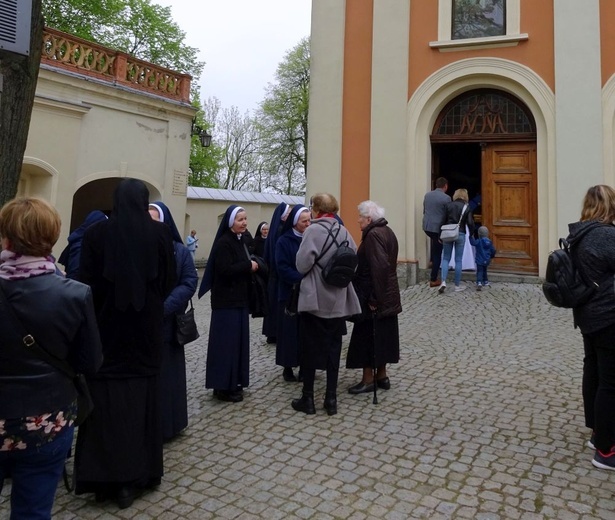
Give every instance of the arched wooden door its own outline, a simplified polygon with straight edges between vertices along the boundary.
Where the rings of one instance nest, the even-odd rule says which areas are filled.
[[[497,252],[490,270],[529,274],[538,274],[538,233],[536,134],[534,120],[526,106],[519,100],[501,91],[482,89],[464,93],[447,105],[438,118],[431,139],[434,153],[432,174],[434,179],[440,175],[448,178],[450,188],[467,187],[473,204],[477,222],[488,227]],[[440,165],[451,165],[445,170]]]

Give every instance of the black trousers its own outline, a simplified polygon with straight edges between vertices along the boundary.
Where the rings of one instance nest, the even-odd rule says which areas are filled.
[[[585,356],[583,362],[583,381],[582,386],[586,427],[594,429],[596,448],[604,453],[608,453],[615,445],[615,323],[596,332],[583,335]]]
[[[443,248],[443,244],[439,241],[439,233],[425,231],[426,235],[431,239],[430,256],[431,261],[432,265],[430,276],[430,281],[434,281],[438,279],[441,262]]]

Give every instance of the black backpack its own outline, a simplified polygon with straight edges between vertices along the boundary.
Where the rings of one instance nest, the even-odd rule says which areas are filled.
[[[542,286],[543,292],[549,303],[557,307],[568,308],[575,308],[587,303],[599,286],[597,282],[589,279],[576,263],[573,255],[572,248],[577,246],[583,236],[601,224],[597,224],[593,226],[588,226],[571,241],[570,235],[568,239],[560,238],[559,243],[560,249],[551,252],[548,257],[545,281]]]
[[[339,287],[347,287],[353,279],[356,273],[358,262],[358,258],[356,252],[350,247],[347,239],[341,242],[336,241],[341,229],[341,225],[337,222],[332,223],[329,227],[325,222],[314,222],[326,228],[329,235],[325,241],[322,251],[316,259],[315,264],[321,268],[321,274],[323,279],[327,284]],[[337,248],[324,267],[319,262],[321,259],[334,244]],[[337,232],[333,235],[333,230],[337,225]],[[332,239],[327,246],[330,237]]]

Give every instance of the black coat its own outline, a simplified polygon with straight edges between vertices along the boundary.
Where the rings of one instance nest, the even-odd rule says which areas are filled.
[[[446,220],[445,224],[455,224],[459,222],[465,204],[464,200],[458,199],[448,203],[446,207]],[[467,225],[471,234],[474,230],[474,223],[472,214],[468,205],[466,210],[460,223],[460,232],[465,234]]]
[[[386,219],[382,218],[369,224],[362,232],[362,240],[357,252],[358,258],[357,274],[353,284],[361,302],[363,314],[369,315],[369,305],[376,307],[377,317],[394,316],[402,312],[397,272],[398,243],[394,232],[388,227]]]
[[[211,294],[211,301],[212,309],[248,307],[248,294],[252,265],[244,246],[243,236],[239,238],[229,229],[222,234],[215,245],[215,249],[213,253],[214,271],[213,284]]]
[[[574,259],[579,265],[587,279],[599,283],[599,287],[590,300],[584,305],[573,309],[575,325],[579,327],[583,335],[598,331],[615,323],[615,292],[614,288],[615,272],[615,225],[604,225],[588,232],[572,250]],[[588,226],[595,224],[592,220],[584,222],[577,222],[569,225],[569,242],[574,242],[574,237],[579,231]]]
[[[103,348],[104,361],[96,377],[104,378],[145,376],[159,374],[163,336],[163,302],[176,283],[174,252],[170,229],[165,225],[152,221],[153,235],[156,241],[154,250],[157,251],[157,276],[147,283],[145,302],[144,307],[138,311],[130,306],[123,312],[116,307],[115,290],[117,285],[103,276],[108,233],[112,233],[111,221],[103,221],[87,229],[82,246],[80,272],[81,281],[91,286]]]
[[[91,374],[97,370],[102,361],[102,353],[90,288],[83,284],[54,274],[47,274],[22,280],[0,281],[2,288],[16,315],[21,319],[23,326],[47,352],[67,363],[76,372]],[[67,407],[76,397],[76,389],[71,379],[24,347],[10,317],[4,310],[0,308],[0,418],[6,419],[38,415]],[[12,331],[3,328],[12,326]]]

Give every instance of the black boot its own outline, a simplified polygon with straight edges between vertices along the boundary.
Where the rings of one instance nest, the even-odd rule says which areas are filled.
[[[291,404],[294,410],[302,412],[309,415],[312,415],[316,413],[314,403],[313,392],[309,392],[303,391],[302,397],[299,399],[294,399]]]
[[[332,394],[326,393],[324,401],[324,408],[329,416],[336,415],[337,413],[337,401],[336,394]]]
[[[283,370],[283,377],[284,381],[289,382],[296,382],[297,380],[293,372],[293,371],[292,367],[285,367]]]

